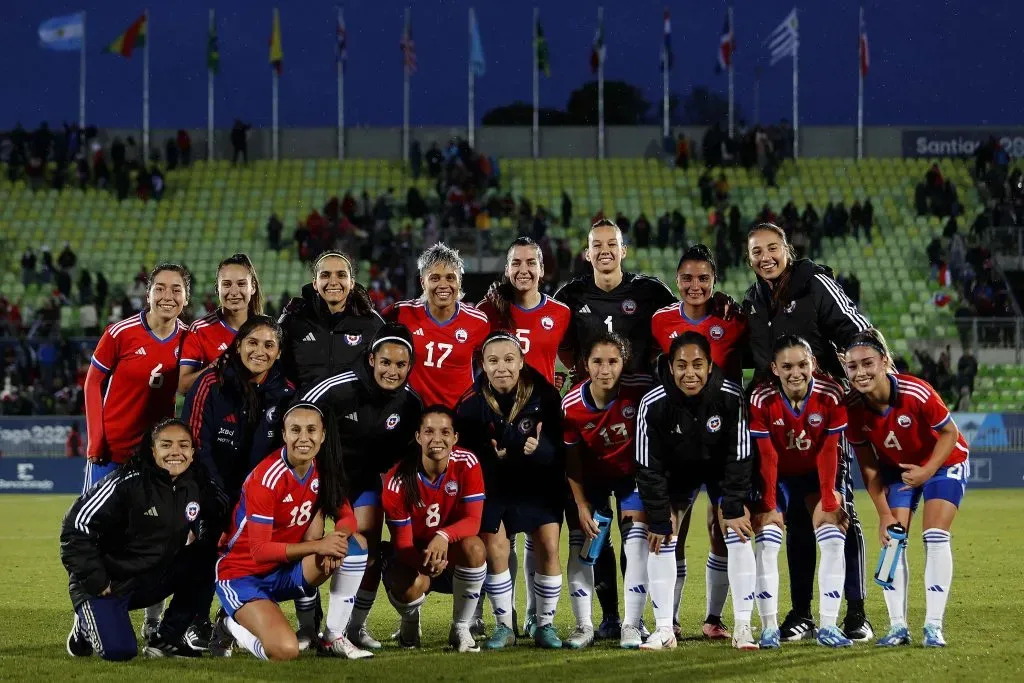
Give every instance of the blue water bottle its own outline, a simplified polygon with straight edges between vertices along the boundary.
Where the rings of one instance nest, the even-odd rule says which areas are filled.
[[[597,536],[592,539],[586,539],[581,549],[579,557],[581,563],[590,566],[594,566],[607,540],[610,530],[612,518],[610,514],[606,514],[601,511],[594,511],[593,518],[599,528]]]
[[[886,527],[890,540],[883,548],[875,574],[874,579],[876,583],[884,587],[890,587],[897,571],[901,556],[905,549],[907,542],[907,530],[901,525],[897,523]]]

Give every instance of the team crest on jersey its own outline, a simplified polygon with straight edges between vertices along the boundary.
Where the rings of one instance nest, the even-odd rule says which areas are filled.
[[[899,415],[897,419],[898,425],[905,428],[910,427],[912,422],[911,417],[907,415]]]
[[[715,325],[710,328],[709,333],[710,337],[714,340],[720,340],[724,335],[724,330],[720,325]]]
[[[444,487],[444,490],[446,494],[453,497],[457,496],[458,492],[458,486],[457,482],[453,481],[447,481]]]
[[[813,413],[808,416],[808,424],[812,427],[817,427],[821,425],[823,421],[823,417],[817,413]]]
[[[458,328],[455,332],[455,337],[457,341],[461,343],[465,343],[468,339],[468,334],[466,330],[462,328]]]
[[[200,510],[200,506],[198,502],[192,501],[186,505],[185,514],[187,521],[192,522],[198,518]]]
[[[706,425],[707,431],[710,433],[715,433],[719,431],[721,427],[721,419],[719,415],[714,415],[707,420]]]
[[[318,493],[319,487],[319,478],[314,478],[310,484],[310,488],[311,492],[315,494]]]
[[[386,421],[385,426],[387,430],[393,430],[398,425],[400,421],[400,417],[397,413],[393,413],[388,417]]]
[[[791,301],[786,307],[785,305],[784,311],[785,313],[790,314],[795,310],[796,302],[797,301]]]
[[[173,352],[176,359],[180,359],[180,347],[175,347]]]
[[[624,418],[629,419],[633,418],[636,414],[636,410],[634,406],[630,403],[626,403],[621,407],[621,412]]]
[[[265,414],[265,418],[268,423],[273,423],[277,410],[277,406],[273,406],[268,408]]]
[[[351,335],[347,334],[344,335],[344,339],[347,344],[351,346],[355,346],[359,344],[362,340],[362,334]]]
[[[519,431],[523,434],[527,434],[532,431],[533,427],[535,426],[533,419],[529,418],[523,418],[519,423],[518,427]]]
[[[540,321],[542,328],[549,331],[553,329],[554,325],[554,320],[549,316],[544,316]]]
[[[635,301],[631,299],[625,299],[621,305],[621,309],[625,314],[630,315],[634,314],[637,309],[637,305]]]

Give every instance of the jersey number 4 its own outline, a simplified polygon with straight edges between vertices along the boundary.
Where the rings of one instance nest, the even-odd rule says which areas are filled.
[[[902,447],[894,432],[895,431],[890,431],[882,444],[887,448],[894,449],[898,451],[903,451]]]
[[[443,363],[453,350],[453,345],[446,343],[436,343],[436,348],[439,355],[436,361],[434,360],[435,348],[435,342],[426,343],[427,357],[424,362],[424,366],[429,367],[442,367]]]

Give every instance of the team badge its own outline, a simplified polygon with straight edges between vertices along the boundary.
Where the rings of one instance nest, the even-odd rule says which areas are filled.
[[[446,494],[453,497],[458,494],[458,486],[457,482],[453,481],[447,481],[444,487],[444,490]]]
[[[721,427],[721,419],[719,415],[714,415],[707,420],[706,426],[708,433],[715,433],[719,431]]]
[[[461,343],[465,343],[468,339],[468,334],[466,330],[462,328],[456,329],[455,336],[456,340]]]
[[[823,421],[823,417],[817,413],[813,413],[808,416],[808,424],[812,427],[816,427],[820,426]]]
[[[541,326],[546,330],[552,330],[554,326],[554,320],[549,316],[544,316],[541,320]]]
[[[319,478],[314,478],[310,484],[310,488],[311,492],[315,494],[318,493],[319,487]]]
[[[910,427],[912,421],[909,415],[899,415],[897,419],[898,425],[905,428]]]
[[[344,337],[346,343],[351,346],[355,346],[359,344],[362,340],[362,334],[351,335],[347,334]]]
[[[398,425],[400,421],[400,417],[397,413],[393,413],[388,417],[386,421],[385,426],[387,430],[392,430]]]
[[[724,330],[720,325],[715,325],[710,328],[709,333],[710,337],[714,340],[720,340],[724,335]]]
[[[265,418],[268,423],[273,423],[277,410],[277,406],[273,406],[268,408],[265,414]]]
[[[180,359],[180,347],[175,346],[173,353],[176,359]]]
[[[200,512],[200,506],[198,502],[192,501],[187,504],[185,510],[185,516],[187,521],[191,522],[195,521],[198,517]]]
[[[530,418],[525,418],[520,421],[518,427],[519,431],[523,434],[527,434],[532,431],[534,425],[534,421]]]
[[[637,305],[635,301],[631,299],[625,299],[621,305],[621,309],[625,314],[630,315],[634,314],[637,309]]]
[[[637,412],[635,408],[632,404],[626,403],[622,406],[621,412],[624,418],[629,419],[633,418]]]
[[[784,309],[784,313],[791,314],[795,310],[796,302],[797,301],[791,301]]]

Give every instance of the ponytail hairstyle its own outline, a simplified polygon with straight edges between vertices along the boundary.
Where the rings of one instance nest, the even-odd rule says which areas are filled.
[[[262,315],[264,310],[265,298],[262,289],[255,267],[250,258],[246,253],[238,252],[226,258],[219,263],[216,271],[217,277],[215,283],[215,288],[219,287],[219,275],[222,268],[229,265],[236,265],[247,268],[252,285],[252,291],[248,306],[248,312],[249,316],[258,315]]]
[[[850,341],[845,348],[847,352],[851,349],[858,346],[864,346],[878,351],[886,368],[886,372],[894,374],[896,370],[892,355],[883,334],[876,328],[869,328],[853,335]]]
[[[710,344],[707,338],[700,333],[692,330],[688,330],[680,334],[671,342],[667,356],[668,363],[671,365],[675,356],[682,347],[688,345],[695,345],[701,350],[709,364],[713,363]]]
[[[771,290],[771,300],[772,308],[775,313],[787,297],[787,292],[793,264],[797,258],[795,250],[788,240],[785,231],[776,224],[768,222],[756,223],[748,232],[748,243],[750,237],[757,232],[765,231],[773,233],[780,239],[787,256],[787,267],[779,276]],[[748,254],[748,267],[751,261]]]
[[[320,416],[325,435],[324,441],[321,445],[315,457],[319,487],[317,494],[316,511],[323,513],[325,517],[337,518],[337,514],[347,499],[347,481],[342,462],[342,449],[338,430],[331,427],[336,423],[333,412],[327,407],[322,408],[308,401],[300,400],[290,405],[282,417],[282,425],[293,410],[303,409],[315,412]]]
[[[602,345],[607,345],[612,346],[618,349],[622,358],[623,369],[627,368],[631,357],[631,347],[629,342],[619,334],[613,332],[603,331],[588,340],[587,344],[584,347],[583,362],[586,364],[595,347]]]
[[[185,305],[186,307],[191,299],[191,292],[192,276],[188,269],[184,266],[179,264],[167,262],[162,262],[154,267],[147,277],[146,286],[147,309],[148,307],[149,292],[155,283],[155,278],[162,272],[174,272],[180,275],[183,281],[185,297]]]
[[[345,311],[350,311],[358,317],[369,317],[374,313],[375,309],[364,286],[356,281],[357,270],[355,262],[344,252],[337,250],[327,250],[320,253],[314,260],[311,269],[314,286],[318,277],[320,264],[325,258],[334,257],[344,260],[348,266],[352,282],[352,287],[346,299]]]
[[[703,244],[694,244],[684,251],[678,263],[676,271],[678,272],[686,261],[697,261],[706,262],[711,269],[714,282],[717,283],[718,275],[717,264],[709,248]]]
[[[781,351],[791,348],[801,348],[806,351],[810,358],[812,363],[812,371],[817,368],[817,361],[810,345],[804,338],[797,335],[788,334],[776,339],[772,349],[772,363]],[[769,376],[765,378],[764,384],[769,385],[774,383],[779,392],[783,391],[780,378],[770,371]]]
[[[370,343],[367,354],[375,354],[382,345],[387,344],[395,344],[406,348],[409,354],[410,368],[414,362],[415,358],[414,345],[412,335],[407,327],[403,324],[395,322],[387,322],[377,330]]]
[[[505,418],[505,420],[511,423],[526,405],[532,395],[534,386],[533,379],[525,363],[520,372],[515,391],[515,399],[509,415],[504,415],[499,405],[489,382],[484,381],[482,392],[484,398],[491,410]],[[483,357],[487,346],[497,342],[509,342],[513,343],[521,359],[523,358],[522,348],[518,339],[510,331],[500,330],[490,334],[485,340],[481,348],[481,357]]]
[[[250,380],[252,375],[242,361],[240,348],[244,339],[257,329],[263,327],[269,328],[274,332],[279,349],[282,345],[283,331],[281,327],[273,318],[263,315],[250,315],[240,328],[231,344],[213,364],[220,389],[228,387],[241,397],[247,417],[247,425],[252,426],[258,424],[264,409],[255,386]],[[231,373],[227,372],[230,367]]]
[[[500,279],[491,284],[484,299],[489,302],[498,313],[500,327],[510,329],[514,328],[511,316],[511,307],[515,300],[516,289],[506,273],[515,249],[522,246],[535,248],[537,259],[543,270],[543,253],[539,245],[530,236],[520,236],[514,240],[507,252],[505,270]]]
[[[418,483],[418,475],[422,461],[422,447],[417,443],[415,448],[410,447],[407,454],[400,462],[395,476],[402,485],[404,500],[410,511],[422,506]],[[457,417],[453,410],[441,404],[435,404],[425,408],[420,417],[418,432],[422,427],[427,415],[443,415],[448,417],[451,422],[454,431]]]

